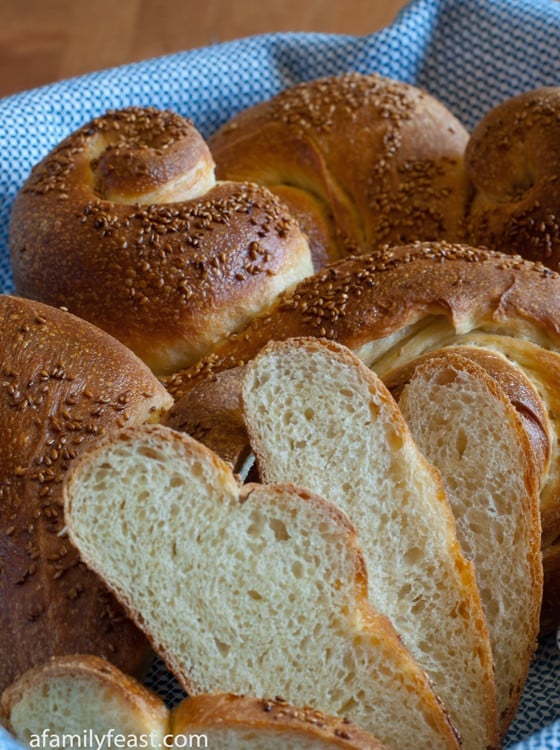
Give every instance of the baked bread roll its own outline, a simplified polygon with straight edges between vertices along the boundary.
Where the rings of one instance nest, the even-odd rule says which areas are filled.
[[[426,677],[401,642],[389,621],[367,604],[367,574],[353,525],[342,512],[316,495],[292,485],[237,484],[229,466],[193,438],[157,424],[126,429],[93,446],[87,457],[79,456],[65,485],[65,516],[69,534],[87,564],[101,574],[142,627],[188,693],[231,691],[261,698],[277,693],[295,706],[310,705],[329,714],[344,715],[392,749],[458,748],[460,744]]]
[[[556,271],[560,270],[560,226],[558,218],[558,208],[560,204],[560,87],[543,87],[514,96],[491,109],[474,128],[466,149],[466,166],[469,178],[474,188],[474,196],[467,215],[467,239],[473,244],[483,244],[500,251],[519,254],[531,260],[538,260]]]
[[[128,672],[142,667],[148,644],[98,578],[81,563],[78,553],[61,533],[64,526],[62,503],[62,481],[73,458],[101,436],[125,425],[155,420],[173,402],[159,382],[138,358],[106,333],[64,311],[15,297],[0,295],[0,365],[3,385],[0,390],[0,421],[3,437],[0,447],[0,690],[29,668],[52,656],[84,651],[103,655]]]
[[[315,339],[295,339],[269,344],[248,366],[242,389],[243,412],[262,480],[269,482],[292,482],[322,495],[348,515],[356,527],[368,574],[370,604],[389,618],[421,667],[426,671],[468,749],[497,747],[496,694],[490,640],[472,565],[462,556],[455,532],[455,524],[441,478],[418,449],[394,401],[382,382],[343,346]]]
[[[249,184],[215,183],[212,158],[205,143],[189,120],[167,111],[135,107],[99,116],[68,137],[36,166],[16,197],[10,222],[10,250],[16,293],[67,309],[112,334],[135,352],[156,372],[171,372],[194,362],[211,350],[226,335],[244,326],[254,315],[270,306],[277,295],[313,271],[307,242],[284,206],[264,188]]]
[[[216,750],[302,750],[336,748],[351,750],[385,750],[379,741],[347,720],[327,715],[307,707],[298,709],[279,698],[262,700],[233,694],[205,694],[186,698],[170,712],[159,697],[103,659],[88,654],[55,658],[27,672],[0,696],[0,719],[18,740],[36,746],[37,738],[43,739],[52,746],[58,739],[59,747],[70,736],[80,740],[80,748],[95,750],[102,743],[152,748],[171,747],[210,747]]]
[[[519,382],[515,368],[504,359],[472,347],[449,347],[421,357],[386,375],[385,383],[398,398],[399,406],[420,450],[441,473],[457,524],[457,535],[465,555],[473,564],[489,629],[494,663],[502,739],[516,713],[537,641],[543,582],[539,504],[539,469],[526,428],[510,399],[485,367],[475,362],[478,353],[484,363],[492,360],[496,370],[501,364],[502,379],[507,380],[509,372]]]
[[[364,253],[386,244],[400,244],[417,240],[447,239],[452,242],[463,237],[463,218],[469,191],[463,160],[468,132],[444,106],[424,91],[407,84],[375,75],[350,73],[300,83],[283,91],[271,99],[241,112],[209,139],[209,145],[217,165],[219,179],[250,180],[267,186],[288,205],[309,238],[316,269],[338,258],[354,253]]]

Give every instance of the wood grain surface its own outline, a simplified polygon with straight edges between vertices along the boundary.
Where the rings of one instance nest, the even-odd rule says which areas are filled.
[[[0,0],[0,97],[72,76],[174,52],[261,33],[284,31],[312,31],[358,35],[369,34],[389,24],[405,4],[406,0]]]

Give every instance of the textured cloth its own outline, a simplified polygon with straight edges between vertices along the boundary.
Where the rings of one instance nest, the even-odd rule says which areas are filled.
[[[0,100],[0,292],[12,292],[7,243],[9,212],[15,193],[35,163],[70,132],[108,109],[134,105],[150,105],[174,110],[191,118],[205,137],[235,113],[299,81],[348,71],[375,72],[423,87],[446,104],[469,129],[491,106],[514,94],[541,85],[558,85],[560,78],[560,1],[548,0],[416,0],[406,7],[391,26],[373,35],[358,37],[317,34],[270,34],[197,49],[71,79]],[[525,750],[560,748],[560,655],[554,637],[541,643],[522,701],[522,706],[503,747]],[[183,695],[160,663],[156,661],[148,680],[173,704]],[[17,747],[0,729],[0,750]]]

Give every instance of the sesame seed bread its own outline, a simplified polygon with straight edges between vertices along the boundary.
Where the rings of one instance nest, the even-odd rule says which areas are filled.
[[[57,738],[61,747],[71,734],[84,750],[98,750],[101,743],[153,748],[172,747],[208,747],[214,750],[283,750],[288,747],[294,750],[320,750],[330,748],[346,748],[350,750],[385,750],[379,741],[347,720],[330,716],[307,707],[298,709],[280,698],[262,699],[232,694],[202,694],[184,699],[170,712],[160,697],[101,658],[87,654],[55,658],[27,672],[0,696],[0,720],[17,739],[27,744],[34,743],[47,729],[46,742],[54,744]]]
[[[499,348],[499,342],[505,337],[507,349],[516,350],[510,357],[521,363],[546,404],[552,421],[556,412],[551,407],[558,369],[553,363],[560,352],[560,276],[540,264],[504,254],[445,242],[431,242],[408,245],[339,261],[299,283],[293,291],[280,297],[272,310],[258,317],[241,333],[229,336],[226,342],[192,368],[175,373],[163,381],[175,400],[188,391],[196,380],[243,364],[252,359],[268,341],[297,337],[324,337],[345,345],[380,376],[427,351],[464,340],[464,336],[493,336],[492,348]],[[557,538],[560,523],[560,477],[552,464],[543,516],[543,533]],[[550,370],[550,383],[544,396],[531,371],[543,382]],[[552,353],[549,367],[546,352]]]
[[[560,271],[560,228],[558,214],[560,195],[558,184],[560,169],[560,130],[559,126],[560,106],[560,87],[551,86],[534,89],[509,98],[488,111],[475,127],[468,141],[465,157],[467,173],[473,188],[473,196],[467,212],[466,236],[472,244],[482,244],[507,253],[517,253],[532,260],[538,260],[556,271]]]
[[[308,707],[302,708],[295,707],[278,697],[271,699],[261,699],[231,694],[205,694],[192,697],[181,702],[172,713],[172,727],[174,735],[205,734],[209,747],[218,750],[316,750],[335,748],[351,750],[384,750],[384,746],[373,736],[344,719],[333,717]]]
[[[420,358],[386,376],[385,382],[398,398],[398,403],[420,449],[441,472],[456,520],[458,538],[467,557],[473,562],[489,629],[494,660],[501,733],[504,737],[517,710],[530,662],[536,648],[543,582],[539,504],[539,475],[528,435],[519,414],[495,378],[471,356],[464,356],[472,347],[451,347]],[[488,354],[483,354],[482,361],[488,362]]]
[[[83,449],[104,434],[123,426],[157,419],[173,400],[145,365],[124,346],[99,329],[62,310],[9,295],[0,295],[0,383],[0,422],[3,438],[0,444],[0,646],[0,691],[20,674],[54,654],[89,652],[103,655],[127,671],[142,668],[147,649],[145,638],[124,616],[123,611],[98,578],[81,564],[77,552],[60,533],[63,526],[62,481],[72,459]]]
[[[169,710],[158,696],[102,658],[91,655],[74,654],[62,657],[55,657],[29,670],[0,695],[0,720],[15,737],[28,745],[33,736],[41,736],[46,729],[46,746],[58,736],[61,748],[64,736],[77,735],[82,743],[76,746],[92,750],[97,747],[95,738],[108,744],[108,732],[126,736],[128,746],[132,746],[133,740],[151,735],[154,748],[161,747],[169,725]]]
[[[319,496],[291,485],[238,485],[228,465],[191,437],[160,425],[145,425],[124,430],[96,443],[87,455],[78,458],[64,486],[67,532],[86,563],[100,574],[146,633],[189,694],[226,691],[263,697],[279,694],[294,705],[310,705],[329,714],[345,716],[395,750],[420,747],[459,748],[458,739],[427,679],[386,618],[372,610],[367,601],[367,574],[354,527],[344,514]]]
[[[213,160],[207,146],[190,121],[173,112],[135,107],[106,113],[73,132],[35,167],[14,200],[10,225],[10,255],[17,294],[66,308],[109,332],[133,350],[156,372],[170,372],[194,363],[231,332],[243,328],[253,316],[269,307],[277,295],[313,271],[308,243],[285,207],[265,187],[229,182],[215,183]]]
[[[179,431],[187,433],[211,449],[230,465],[235,473],[245,477],[254,462],[241,410],[240,397],[243,367],[227,370],[196,382],[185,397],[178,399],[162,418],[161,423]]]
[[[266,186],[281,196],[309,237],[316,270],[329,262],[352,253],[362,253],[385,244],[400,244],[416,240],[457,239],[463,236],[462,224],[468,195],[468,186],[463,158],[468,138],[468,132],[443,104],[417,87],[374,74],[348,73],[304,82],[285,89],[272,98],[240,112],[209,138],[209,145],[216,163],[218,179],[250,180]]]
[[[440,476],[420,453],[392,397],[380,380],[345,347],[316,339],[295,339],[270,343],[247,367],[242,393],[244,415],[262,480],[269,482],[289,481],[321,494],[346,513],[356,525],[368,572],[368,597],[372,605],[390,619],[417,661],[426,671],[462,737],[466,749],[496,747],[496,697],[489,637],[472,566],[462,555],[455,533],[455,525]]]

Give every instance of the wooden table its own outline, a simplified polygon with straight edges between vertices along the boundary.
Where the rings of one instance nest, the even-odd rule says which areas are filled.
[[[255,34],[280,31],[312,31],[364,35],[375,31],[390,23],[398,11],[406,4],[406,0],[0,0],[0,97],[76,75],[165,54]]]

